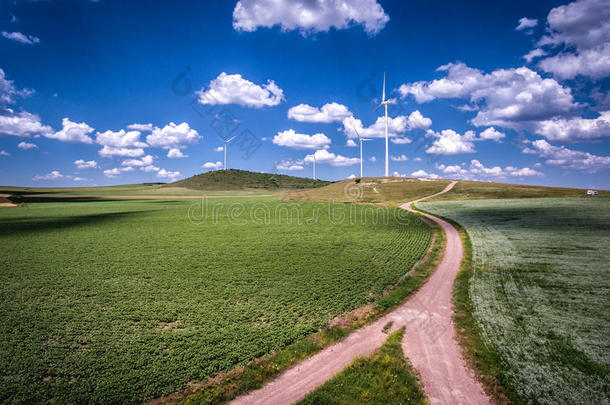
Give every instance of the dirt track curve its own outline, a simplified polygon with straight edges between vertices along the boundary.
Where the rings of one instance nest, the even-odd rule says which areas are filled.
[[[294,366],[260,389],[236,398],[231,404],[291,404],[301,399],[345,368],[358,356],[368,356],[381,346],[388,335],[381,330],[388,322],[393,321],[392,331],[407,326],[402,346],[405,354],[421,377],[425,392],[432,404],[490,404],[489,399],[461,356],[461,350],[456,341],[452,315],[452,293],[453,283],[460,266],[463,250],[459,232],[449,223],[433,216],[424,214],[442,227],[446,235],[447,246],[442,260],[429,279],[413,297],[374,323],[355,331],[340,342],[328,347],[312,357]],[[404,204],[400,207],[414,212],[410,204],[450,191],[456,182],[452,182],[442,192]]]

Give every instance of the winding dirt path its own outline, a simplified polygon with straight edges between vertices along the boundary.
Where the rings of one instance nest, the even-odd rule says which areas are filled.
[[[490,404],[489,399],[461,356],[461,350],[456,341],[452,315],[452,293],[453,283],[460,266],[463,250],[459,232],[447,222],[430,215],[423,214],[443,227],[446,236],[447,246],[442,260],[429,279],[414,296],[400,306],[377,321],[352,333],[339,343],[330,346],[310,358],[291,368],[263,387],[235,399],[231,404],[291,404],[301,399],[345,368],[358,356],[368,356],[381,346],[388,335],[382,331],[387,322],[393,322],[392,331],[406,325],[403,351],[421,377],[425,392],[432,404]],[[455,180],[439,193],[401,205],[401,208],[414,212],[410,204],[448,192],[456,184]]]

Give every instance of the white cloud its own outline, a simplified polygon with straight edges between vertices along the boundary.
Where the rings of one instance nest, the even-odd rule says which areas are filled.
[[[207,162],[202,165],[202,168],[206,169],[215,170],[219,170],[223,168],[223,163],[219,161],[215,162]]]
[[[601,45],[595,48],[582,50],[577,53],[561,53],[557,55],[543,59],[538,63],[538,67],[547,72],[549,72],[562,79],[572,79],[579,75],[590,77],[594,79],[599,79],[610,76],[610,42]]]
[[[422,158],[421,157],[417,157],[413,159],[413,161],[418,162],[422,161]]]
[[[570,113],[578,104],[574,101],[570,88],[562,86],[554,79],[544,78],[534,71],[525,67],[505,69],[499,69],[487,74],[458,62],[442,66],[436,70],[447,73],[445,77],[428,82],[424,81],[400,85],[399,91],[402,97],[414,96],[417,102],[422,103],[437,99],[469,99],[472,104],[465,109],[478,111],[472,122],[475,126],[488,126],[493,125],[519,129],[534,120],[540,120]]]
[[[89,181],[90,179],[78,177],[74,177],[73,180],[73,181],[82,182]]]
[[[438,133],[431,131],[427,133],[437,138],[429,148],[425,152],[429,154],[450,155],[468,153],[475,153],[475,148],[473,142],[475,139],[475,133],[472,131],[466,131],[463,136],[451,129],[447,129]]]
[[[223,152],[224,149],[223,146],[219,146],[213,149],[215,150],[213,151],[218,152]]]
[[[160,170],[159,168],[153,165],[149,165],[149,166],[140,167],[140,170],[146,172],[155,172]]]
[[[533,131],[551,141],[570,142],[593,140],[610,139],[610,111],[605,111],[600,113],[599,117],[592,119],[587,119],[578,117],[567,119],[559,118],[537,122],[536,129]]]
[[[4,70],[0,67],[0,106],[3,104],[10,104],[15,102],[14,96],[21,97],[26,97],[32,94],[35,91],[28,89],[20,89],[16,88],[13,81],[6,79]]]
[[[547,16],[548,33],[538,41],[538,46],[546,46],[552,49],[558,49],[559,53],[551,57],[541,60],[538,65],[542,69],[564,79],[573,78],[579,75],[589,76],[594,79],[610,76],[610,3],[606,0],[579,0],[552,9]]]
[[[78,169],[89,169],[98,168],[98,164],[95,160],[85,161],[83,159],[79,159],[75,161],[74,162],[74,163]]]
[[[369,161],[374,162],[376,162],[376,158],[375,156],[371,156],[369,159]]]
[[[429,128],[432,124],[432,119],[425,117],[417,110],[415,110],[408,116],[407,121],[407,126],[409,130],[418,129],[425,129]]]
[[[506,134],[497,130],[493,127],[490,127],[479,133],[479,139],[482,140],[492,140],[498,142],[503,138],[505,138]]]
[[[549,53],[540,48],[535,48],[523,56],[524,59],[529,63],[531,63],[533,59],[534,59],[545,56]]]
[[[304,166],[300,162],[296,162],[289,159],[285,159],[287,160],[283,160],[276,164],[276,169],[279,170],[292,171],[299,170],[303,170]]]
[[[355,179],[356,177],[356,175],[355,174],[351,174],[346,178],[349,179]]]
[[[465,163],[461,165],[452,165],[448,166],[441,164],[436,167],[449,177],[471,180],[494,178],[505,178],[510,176],[515,177],[544,176],[542,173],[527,167],[517,168],[510,166],[503,168],[499,166],[489,167],[484,166],[479,160],[473,159],[467,167]]]
[[[410,139],[406,137],[398,137],[396,138],[390,138],[390,141],[395,144],[408,144],[412,143],[411,139]]]
[[[111,178],[117,177],[119,175],[123,172],[129,172],[134,170],[134,168],[130,166],[126,166],[128,167],[115,168],[106,170],[103,172],[106,177]]]
[[[274,137],[272,142],[277,145],[288,147],[295,149],[311,149],[328,148],[332,140],[322,133],[318,133],[313,135],[300,134],[291,129],[279,132]]]
[[[189,156],[184,154],[183,154],[181,150],[177,148],[173,148],[168,151],[167,156],[169,158],[185,158]]]
[[[346,106],[335,102],[324,104],[321,108],[314,107],[306,104],[301,104],[290,108],[287,114],[288,118],[303,122],[324,123],[339,122],[346,118],[351,117],[352,114]]]
[[[350,158],[335,154],[331,153],[324,149],[319,149],[315,153],[306,156],[303,161],[306,163],[313,163],[315,157],[316,164],[329,164],[333,166],[340,167],[354,165],[360,163],[360,158]]]
[[[33,177],[34,182],[35,181],[46,180],[56,180],[61,179],[66,177],[58,171],[56,170],[44,175],[38,175]]]
[[[21,142],[16,146],[19,148],[25,150],[33,149],[37,149],[38,147],[36,144],[32,143],[25,142]]]
[[[3,37],[23,44],[30,45],[36,44],[40,42],[40,40],[38,37],[24,34],[20,32],[9,32],[3,31],[2,34]]]
[[[154,157],[151,155],[146,155],[139,159],[131,159],[125,160],[120,164],[123,166],[135,166],[137,167],[148,166],[152,165],[154,161]]]
[[[160,169],[157,173],[157,177],[160,178],[167,178],[171,180],[173,180],[180,176],[180,172],[178,171],[168,171],[165,169]]]
[[[411,172],[411,176],[421,178],[429,178],[436,179],[440,177],[436,174],[428,173],[422,169],[419,170],[412,173]]]
[[[53,129],[51,127],[41,124],[39,116],[23,111],[24,112],[15,113],[10,109],[6,109],[6,111],[0,113],[0,134],[21,137],[28,137],[33,135],[48,134],[52,133]]]
[[[144,124],[139,123],[135,123],[127,126],[127,129],[139,131],[144,132],[148,132],[153,130],[154,126],[150,123]]]
[[[266,84],[258,85],[244,78],[239,74],[229,74],[222,72],[218,77],[210,82],[207,90],[202,89],[197,92],[198,96],[198,102],[205,105],[230,104],[235,104],[247,107],[260,108],[267,106],[274,106],[280,104],[284,99],[283,90],[277,86],[273,80],[268,80]]]
[[[399,156],[390,156],[390,160],[397,162],[408,161],[408,157],[405,155],[403,154]]]
[[[610,156],[599,156],[586,152],[569,149],[563,146],[555,146],[542,139],[531,142],[531,147],[526,147],[523,151],[524,153],[535,154],[546,160],[546,164],[560,166],[592,172],[596,172],[600,170],[610,169]]]
[[[46,137],[65,142],[77,142],[89,144],[93,143],[92,137],[87,136],[95,130],[84,122],[80,123],[73,122],[68,118],[66,117],[62,119],[62,130],[55,132],[42,134]]]
[[[0,150],[0,156],[10,156],[10,153],[4,150]]]
[[[144,155],[145,151],[141,148],[121,148],[105,146],[98,152],[100,156],[105,157],[111,157],[115,156],[126,157],[138,157]]]
[[[361,120],[357,119],[354,117],[350,117],[343,120],[343,131],[347,136],[349,138],[357,138],[359,133],[361,137],[372,138],[385,138],[385,117],[378,117],[375,123],[368,127],[364,127]],[[399,116],[394,118],[388,116],[388,137],[401,137],[407,130],[407,116]]]
[[[99,152],[100,156],[107,157],[117,156],[128,157],[136,157],[143,156],[144,152],[143,148],[147,147],[148,145],[140,140],[141,131],[126,131],[122,129],[119,131],[104,131],[106,132],[96,134],[96,143],[104,146]]]
[[[192,144],[197,142],[199,138],[201,138],[196,130],[190,128],[189,124],[185,122],[178,125],[173,122],[171,122],[163,128],[153,127],[152,133],[146,137],[146,140],[149,145],[153,147],[159,147],[165,149],[182,149],[188,144]]]
[[[349,147],[358,147],[358,143],[357,145],[356,142],[352,139],[348,139],[346,143],[346,146]]]
[[[236,5],[233,12],[233,26],[235,30],[250,32],[254,31],[261,27],[271,28],[276,25],[280,26],[282,31],[299,30],[303,33],[313,33],[327,31],[331,28],[340,29],[348,28],[353,25],[362,25],[368,35],[375,35],[382,29],[389,20],[389,16],[385,12],[379,3],[375,0],[354,0],[350,1],[332,0],[239,0]]]
[[[519,24],[518,25],[515,29],[519,31],[522,30],[529,28],[532,28],[538,25],[538,20],[536,19],[532,19],[525,17],[524,17],[519,20]]]

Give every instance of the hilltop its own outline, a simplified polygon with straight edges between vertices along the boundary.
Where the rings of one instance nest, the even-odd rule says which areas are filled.
[[[213,171],[193,176],[189,178],[161,186],[162,187],[181,187],[196,190],[234,190],[257,189],[267,189],[271,190],[284,189],[305,189],[322,187],[332,184],[331,182],[320,180],[278,174],[262,173],[234,169]]]
[[[401,203],[436,193],[442,190],[451,181],[443,179],[438,180],[410,178],[364,178],[339,181],[317,189],[291,193],[283,198],[296,201],[309,200],[331,200],[339,202],[349,202],[347,201]],[[451,191],[428,201],[447,200],[501,199],[514,198],[559,197],[586,197],[586,189],[537,186],[460,180]],[[610,196],[610,191],[600,191],[598,196]]]

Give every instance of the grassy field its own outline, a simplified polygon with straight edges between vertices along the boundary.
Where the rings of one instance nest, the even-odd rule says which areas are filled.
[[[447,180],[424,180],[409,178],[364,178],[360,179],[345,180],[314,189],[295,192],[285,195],[285,199],[295,201],[318,200],[349,201],[380,203],[399,204],[439,192],[451,181]],[[451,191],[434,198],[430,201],[493,199],[532,198],[541,197],[586,197],[586,190],[580,189],[519,185],[499,183],[467,181],[459,181]],[[599,190],[601,196],[610,196],[610,191]]]
[[[137,402],[182,390],[188,382],[197,382],[286,346],[320,329],[336,316],[379,298],[382,292],[402,277],[422,257],[430,241],[430,229],[417,218],[394,209],[338,204],[304,203],[289,203],[270,198],[210,200],[207,219],[193,200],[139,200],[68,198],[59,201],[48,199],[16,208],[1,208],[0,295],[0,353],[0,403],[44,402]],[[380,215],[390,213],[386,223]]]
[[[469,281],[469,296],[476,325],[492,355],[486,359],[493,363],[490,368],[500,370],[498,377],[511,399],[517,403],[607,403],[609,398],[610,354],[610,198],[545,198],[540,199],[491,200],[425,203],[417,204],[423,209],[453,219],[466,228],[472,242],[474,274]]]
[[[299,405],[362,404],[377,404],[381,405],[390,404],[417,404],[424,405],[428,403],[422,389],[420,387],[415,372],[405,358],[403,352],[401,344],[404,330],[400,330],[390,335],[384,345],[369,358],[360,358],[354,361],[350,366],[299,402]]]

